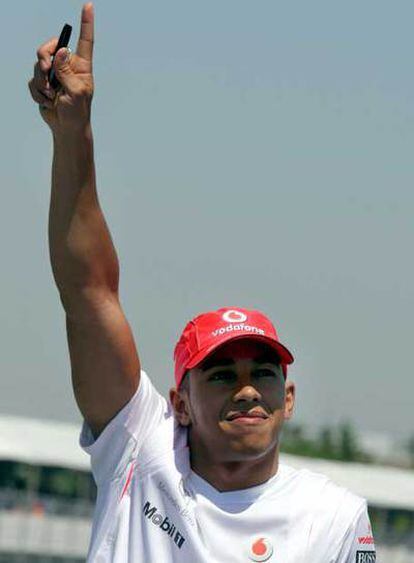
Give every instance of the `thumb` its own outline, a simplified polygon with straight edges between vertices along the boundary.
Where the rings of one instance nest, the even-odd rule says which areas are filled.
[[[53,67],[56,77],[67,92],[71,92],[71,91],[76,83],[75,73],[73,71],[70,64],[71,53],[70,49],[66,48],[62,48],[55,54],[53,62]]]

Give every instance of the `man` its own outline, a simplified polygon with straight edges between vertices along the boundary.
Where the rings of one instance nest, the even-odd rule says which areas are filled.
[[[295,385],[287,379],[287,368],[294,356],[281,344],[274,326],[262,313],[232,306],[200,315],[187,324],[175,349],[175,388],[170,390],[169,402],[158,393],[141,367],[132,334],[120,305],[118,295],[119,269],[116,253],[97,198],[91,122],[93,31],[93,7],[90,3],[83,6],[79,41],[74,56],[61,49],[52,62],[63,90],[54,93],[46,79],[58,41],[55,37],[41,46],[29,88],[43,118],[52,131],[54,150],[49,225],[50,254],[54,276],[64,306],[75,396],[84,419],[80,445],[91,455],[93,475],[99,487],[88,562],[200,563],[262,561],[290,563],[375,562],[375,554],[365,500],[336,485],[322,475],[303,470],[299,471],[279,463],[279,438],[284,421],[294,414]]]

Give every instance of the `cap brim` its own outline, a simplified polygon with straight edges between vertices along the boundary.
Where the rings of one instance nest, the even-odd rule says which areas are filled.
[[[294,357],[286,347],[282,344],[269,337],[260,335],[248,335],[244,334],[235,336],[234,334],[229,334],[227,338],[223,338],[218,342],[201,350],[190,360],[185,369],[192,369],[196,367],[211,354],[223,345],[231,341],[244,339],[247,340],[252,340],[262,342],[266,344],[274,350],[276,351],[280,359],[280,363],[288,365],[294,362]]]

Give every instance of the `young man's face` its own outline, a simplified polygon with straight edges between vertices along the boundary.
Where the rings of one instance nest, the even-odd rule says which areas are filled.
[[[250,460],[257,459],[276,448],[284,419],[289,418],[293,412],[294,398],[294,384],[285,380],[275,352],[269,347],[257,341],[242,339],[225,344],[212,354],[198,367],[190,370],[188,391],[170,393],[177,417],[180,423],[189,427],[189,438],[191,450],[197,449],[210,459],[218,462]],[[253,410],[259,411],[261,418],[233,418],[235,414],[246,413]]]

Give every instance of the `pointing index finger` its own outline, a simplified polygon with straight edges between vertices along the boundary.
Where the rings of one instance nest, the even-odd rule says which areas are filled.
[[[80,57],[89,61],[92,61],[94,37],[94,11],[92,2],[83,5],[82,11],[80,33],[76,53]]]

